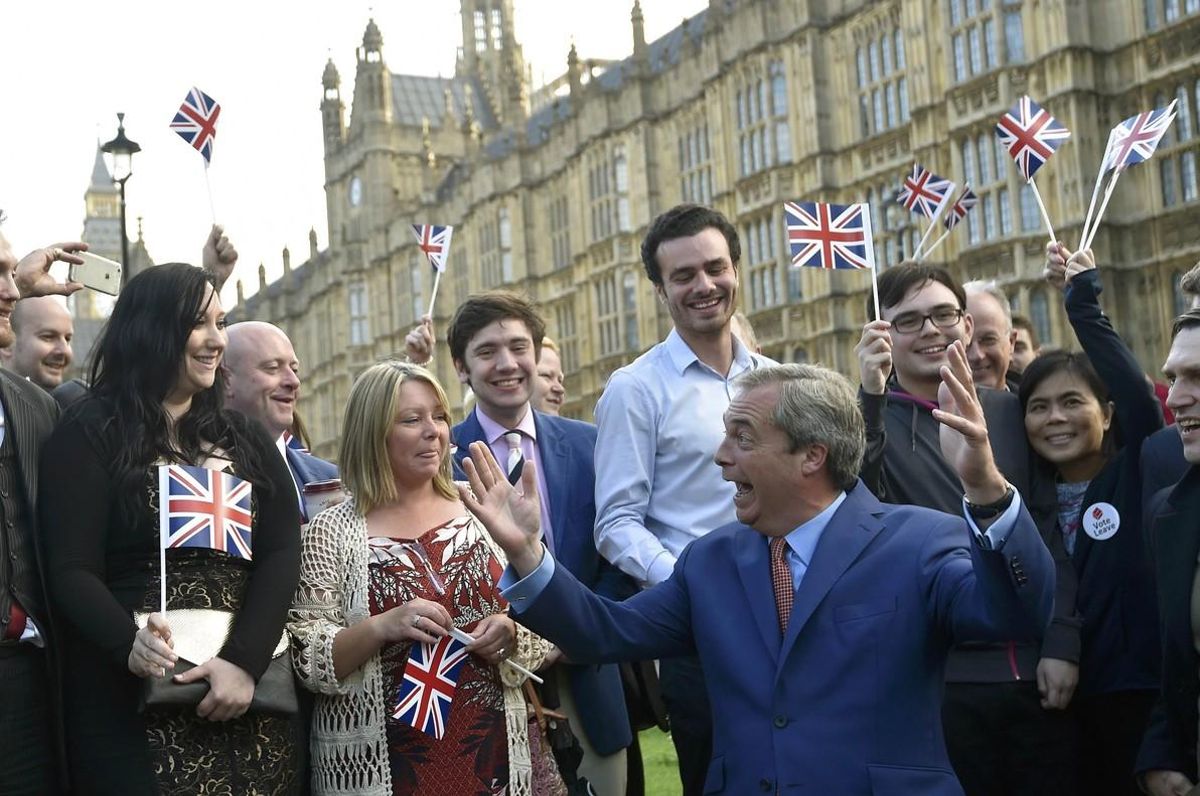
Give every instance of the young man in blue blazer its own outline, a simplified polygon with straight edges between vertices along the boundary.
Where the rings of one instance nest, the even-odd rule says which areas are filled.
[[[950,765],[941,726],[942,670],[950,647],[958,638],[1037,638],[1051,618],[1054,586],[1053,563],[1021,499],[996,469],[963,345],[953,343],[936,418],[944,425],[941,446],[964,486],[962,516],[878,502],[856,476],[864,450],[864,426],[854,391],[844,376],[813,365],[783,365],[758,369],[741,376],[724,419],[725,435],[714,457],[725,479],[735,484],[736,521],[690,543],[667,580],[617,604],[581,588],[540,542],[535,474],[524,473],[520,495],[482,445],[474,445],[466,468],[474,492],[462,495],[509,557],[510,567],[501,582],[515,618],[561,646],[572,660],[586,661],[698,654],[704,668],[713,712],[713,750],[704,791],[714,793],[960,796],[963,792]]]
[[[461,381],[472,389],[476,397],[475,409],[451,431],[459,466],[471,442],[485,443],[516,477],[528,462],[533,462],[540,494],[539,511],[547,542],[564,568],[591,590],[615,599],[629,592],[625,578],[597,554],[593,534],[595,514],[593,456],[596,438],[595,425],[536,412],[530,404],[538,357],[545,330],[544,323],[528,299],[500,291],[473,296],[457,309],[447,335],[452,361]],[[632,739],[618,668],[614,665],[579,665],[563,662],[547,671],[547,679],[557,685],[562,704],[583,744],[584,759],[578,772],[587,778],[599,796],[624,796],[626,779],[626,750]]]

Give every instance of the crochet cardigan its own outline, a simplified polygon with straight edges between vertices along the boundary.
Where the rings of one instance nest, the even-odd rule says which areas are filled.
[[[391,796],[392,790],[385,726],[387,715],[379,654],[373,656],[348,677],[338,680],[334,672],[333,641],[339,631],[369,618],[367,529],[365,518],[357,511],[352,498],[317,515],[303,535],[300,584],[288,617],[294,670],[303,685],[317,694],[310,731],[312,791],[316,796],[368,795]],[[510,667],[501,666],[509,758],[509,795],[528,796],[532,793],[527,711],[521,685],[525,678]],[[532,670],[539,668],[551,645],[518,624],[514,661]],[[478,531],[503,566],[506,562],[503,554],[477,522]]]

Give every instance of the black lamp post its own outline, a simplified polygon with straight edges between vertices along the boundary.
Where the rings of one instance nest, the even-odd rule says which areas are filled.
[[[122,268],[121,283],[123,288],[129,277],[128,269],[129,265],[128,239],[126,221],[126,207],[125,184],[132,173],[132,156],[142,149],[137,143],[126,136],[123,124],[124,112],[117,112],[118,130],[114,138],[102,145],[101,150],[111,156],[111,171],[114,182],[119,186],[122,253]]]

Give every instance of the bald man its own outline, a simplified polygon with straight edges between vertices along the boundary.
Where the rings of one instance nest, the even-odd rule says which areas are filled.
[[[73,358],[71,343],[73,336],[73,321],[61,298],[51,296],[24,299],[18,302],[11,315],[11,323],[15,338],[4,363],[13,373],[26,378],[44,390],[51,391],[60,385]]]
[[[299,364],[291,341],[283,331],[272,324],[256,321],[247,321],[232,325],[227,329],[228,341],[222,364],[225,380],[225,405],[260,423],[277,442],[280,453],[286,460],[296,483],[298,500],[304,517],[304,507],[301,494],[305,484],[339,477],[336,466],[287,444],[285,435],[293,426],[300,387]]]

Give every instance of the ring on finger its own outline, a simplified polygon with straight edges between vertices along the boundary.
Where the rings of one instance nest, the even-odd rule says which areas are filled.
[[[420,622],[423,616],[418,614],[413,617],[412,624],[414,628],[418,627]]]

